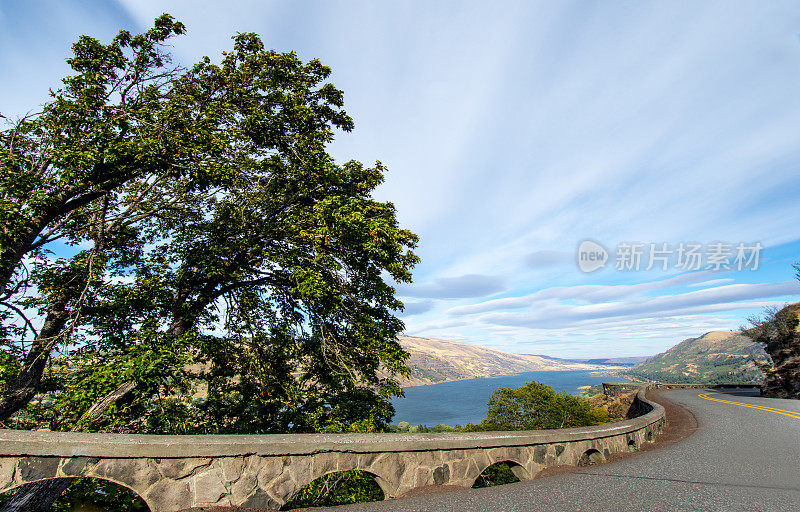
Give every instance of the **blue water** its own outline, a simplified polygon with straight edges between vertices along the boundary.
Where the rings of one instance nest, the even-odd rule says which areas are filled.
[[[441,424],[452,426],[456,424],[476,423],[482,421],[486,415],[486,404],[494,390],[499,387],[520,387],[531,381],[543,382],[559,392],[565,391],[575,395],[580,394],[579,386],[598,384],[619,379],[607,376],[592,375],[592,371],[536,371],[501,377],[463,380],[425,386],[405,388],[405,398],[395,398],[392,403],[397,411],[392,422],[396,424],[405,421],[413,425],[422,425],[433,426]]]

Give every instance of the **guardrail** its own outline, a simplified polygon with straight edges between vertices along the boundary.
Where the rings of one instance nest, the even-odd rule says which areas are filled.
[[[421,434],[334,434],[173,436],[0,430],[0,492],[34,481],[55,478],[89,476],[112,481],[136,491],[154,512],[173,512],[197,506],[231,506],[279,508],[301,488],[315,479],[330,473],[356,469],[371,473],[388,497],[395,497],[422,486],[444,484],[469,487],[486,468],[499,462],[509,462],[520,480],[532,478],[545,467],[564,464],[581,465],[601,462],[613,452],[637,450],[641,444],[652,440],[665,424],[664,407],[647,400],[643,386],[635,397],[644,414],[625,421],[592,427],[516,432],[439,433]]]

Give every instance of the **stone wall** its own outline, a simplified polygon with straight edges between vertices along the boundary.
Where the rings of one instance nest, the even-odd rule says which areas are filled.
[[[706,384],[678,384],[651,382],[644,383],[642,382],[623,382],[621,383],[603,383],[603,390],[606,395],[611,396],[618,396],[636,391],[643,388],[646,389],[739,389],[750,389],[762,391],[764,386],[756,384],[728,385]]]
[[[355,469],[371,472],[387,497],[399,496],[415,488],[431,485],[448,485],[471,487],[478,476],[490,465],[504,461],[511,462],[518,479],[530,479],[545,467],[555,465],[581,465],[601,461],[612,453],[638,449],[641,444],[652,440],[665,424],[664,411],[660,405],[647,401],[641,389],[636,398],[646,412],[643,416],[602,426],[539,431],[420,434],[358,434],[161,436],[0,430],[0,493],[35,480],[65,477],[88,476],[108,480],[132,489],[144,499],[153,512],[172,512],[196,506],[231,506],[279,508],[301,488],[317,478],[333,472]]]

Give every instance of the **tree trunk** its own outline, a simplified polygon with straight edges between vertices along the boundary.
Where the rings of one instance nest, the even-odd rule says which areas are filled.
[[[24,362],[23,367],[7,391],[0,398],[0,420],[6,420],[18,411],[26,406],[35,395],[53,348],[58,338],[63,334],[71,313],[67,308],[69,302],[79,299],[83,290],[82,284],[73,280],[62,288],[56,297],[48,306],[48,312],[43,325],[33,342]],[[102,251],[105,241],[95,241],[94,251]],[[91,273],[86,276],[87,284],[91,277]],[[77,312],[81,305],[73,305]]]
[[[1,508],[0,512],[46,512],[50,511],[54,503],[76,478],[59,478],[34,482],[21,486],[11,499]],[[73,431],[90,426],[100,420],[108,409],[114,404],[127,399],[136,387],[136,383],[128,381],[124,383],[104,397],[89,409],[79,421]]]
[[[54,503],[75,479],[71,477],[30,483],[20,487],[13,497],[4,507],[0,508],[0,512],[19,512],[23,511],[36,512],[50,512]],[[131,393],[136,387],[136,382],[127,381],[101,399],[86,411],[74,427],[73,431],[81,430],[91,426],[100,420],[111,406],[130,397]],[[184,317],[176,315],[167,331],[173,335],[182,335],[191,327],[192,323]]]
[[[70,315],[65,309],[66,301],[60,299],[49,307],[45,322],[33,343],[25,359],[23,367],[9,388],[0,399],[0,420],[6,420],[28,404],[36,393],[57,337],[61,335]]]
[[[137,385],[134,381],[126,381],[119,386],[113,391],[105,396],[86,411],[71,431],[80,431],[93,426],[99,422],[111,406],[117,403],[123,402],[130,398],[131,393],[136,389]]]
[[[0,296],[5,296],[14,275],[18,268],[24,256],[29,252],[36,238],[43,228],[41,221],[37,225],[33,222],[21,229],[19,235],[13,239],[9,245],[0,249]]]
[[[71,484],[75,480],[72,478],[60,478],[35,482],[21,486],[12,497],[0,510],[0,512],[46,512],[50,511],[54,502]]]
[[[0,248],[0,296],[4,296],[13,276],[24,257],[34,249],[37,239],[51,222],[62,219],[74,211],[109,193],[132,176],[124,176],[109,178],[97,183],[95,190],[81,190],[73,186],[68,186],[52,194],[48,205],[43,207],[39,214],[25,222],[23,226],[17,228],[18,233],[12,238],[8,244]]]

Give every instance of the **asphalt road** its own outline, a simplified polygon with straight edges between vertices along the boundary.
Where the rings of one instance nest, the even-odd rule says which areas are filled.
[[[762,398],[747,392],[726,392],[693,390],[663,392],[662,396],[690,410],[698,420],[698,429],[687,438],[675,444],[612,463],[588,468],[577,472],[489,488],[453,491],[373,503],[336,507],[337,511],[403,512],[420,511],[486,512],[539,511],[631,511],[635,512],[656,511],[771,511],[779,512],[800,511],[800,401]],[[759,407],[778,408],[791,414],[764,410]],[[746,407],[716,400],[742,403],[755,407]],[[700,398],[699,394],[707,394],[709,399]]]

